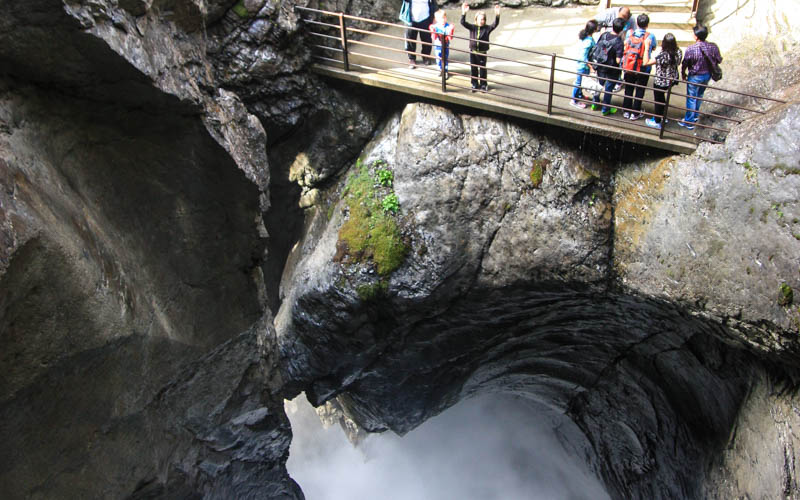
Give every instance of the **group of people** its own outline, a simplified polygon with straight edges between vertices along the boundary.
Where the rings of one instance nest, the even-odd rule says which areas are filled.
[[[644,120],[647,126],[657,129],[661,128],[668,90],[682,79],[687,82],[686,114],[679,125],[692,130],[699,118],[699,110],[706,87],[711,77],[712,68],[723,61],[718,46],[706,41],[708,29],[700,24],[694,27],[695,42],[683,54],[674,35],[668,32],[663,38],[658,53],[656,37],[647,30],[651,19],[645,12],[634,19],[628,6],[609,8],[587,23],[579,33],[577,73],[570,103],[574,107],[584,109],[589,101],[585,97],[583,79],[595,71],[597,75],[598,85],[590,104],[592,110],[600,111],[605,116],[617,113],[617,108],[611,106],[612,95],[624,86],[623,117],[630,120],[643,119],[642,102],[651,75],[655,67],[653,90],[655,105],[654,115]],[[407,26],[405,48],[408,55],[410,68],[416,68],[416,39],[422,43],[421,53],[424,64],[432,64],[431,50],[435,50],[435,58],[442,77],[448,78],[449,45],[453,38],[454,26],[447,22],[446,12],[438,9],[437,0],[403,0]],[[470,6],[465,2],[462,6],[461,25],[469,31],[470,62],[472,91],[488,91],[486,64],[490,33],[497,28],[500,18],[500,7],[496,4],[494,24],[487,25],[485,12],[475,13],[475,25],[465,21]],[[599,31],[603,31],[596,42],[592,36]]]
[[[680,78],[687,82],[686,112],[683,120],[677,124],[693,131],[699,117],[698,113],[707,84],[711,77],[712,66],[722,63],[720,51],[715,44],[707,42],[708,29],[698,24],[694,28],[695,43],[689,47],[683,55],[673,34],[668,32],[662,39],[660,50],[654,57],[657,41],[655,36],[648,31],[650,20],[647,14],[639,14],[634,23],[629,7],[612,7],[586,23],[585,27],[579,32],[577,75],[570,104],[577,108],[587,108],[587,100],[583,93],[583,79],[595,70],[599,85],[590,104],[592,110],[599,110],[605,116],[617,113],[617,109],[611,106],[612,94],[624,84],[623,116],[627,119],[637,120],[643,117],[642,102],[652,71],[655,66],[653,86],[655,105],[654,116],[644,120],[647,126],[657,129],[661,129],[668,88],[679,83],[679,65],[681,69]],[[593,33],[604,30],[596,43],[593,38]]]
[[[433,48],[441,77],[449,78],[448,62],[449,58],[449,46],[454,34],[454,26],[447,22],[446,12],[438,9],[436,0],[403,0],[408,13],[405,48],[408,55],[410,69],[416,68],[416,39],[420,40],[422,47],[420,51],[423,63],[428,65],[432,63],[430,55]],[[466,16],[470,6],[465,2],[462,6],[461,25],[469,31],[469,42],[472,91],[488,91],[486,64],[489,47],[489,36],[498,26],[500,18],[500,5],[494,6],[495,20],[491,25],[487,25],[485,13],[478,11],[474,17],[475,25],[466,21]]]

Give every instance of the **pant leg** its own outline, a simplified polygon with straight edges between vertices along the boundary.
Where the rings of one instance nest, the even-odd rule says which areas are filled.
[[[420,52],[423,56],[426,55],[431,55],[432,51],[432,44],[431,46],[432,39],[431,34],[429,30],[429,26],[433,23],[433,15],[426,20],[420,23],[420,27],[426,31],[418,33],[420,34],[421,48]]]
[[[616,84],[617,83],[611,80],[606,80],[604,84],[604,89],[605,91],[603,99],[603,104],[602,111],[605,112],[609,110],[613,94],[613,90]]]
[[[644,96],[649,79],[649,74],[636,74],[636,78],[635,83],[642,86],[635,88],[635,98],[633,103],[633,107],[637,112],[641,112],[643,106],[642,99]]]
[[[653,88],[653,92],[655,101],[656,101],[654,113],[656,115],[654,119],[657,123],[661,123],[665,108],[666,96],[666,92],[669,87],[661,87],[654,85]]]
[[[582,69],[578,69],[575,82],[572,94],[572,99],[583,99],[584,97],[581,85],[582,85],[582,77],[589,74],[589,70],[585,68],[580,68]]]
[[[702,99],[707,87],[703,86],[697,86],[697,93],[696,91],[697,99],[695,105],[695,114],[693,121],[697,122],[699,118],[699,114],[697,112],[700,108],[702,103]],[[703,84],[704,85],[708,83],[710,79],[710,73],[705,75],[698,75],[697,83]]]
[[[434,45],[433,48],[434,48],[434,52],[436,57],[437,65],[439,68],[441,72],[442,68],[442,46],[440,45]]]
[[[487,62],[487,55],[481,55],[478,57],[479,63],[479,77],[483,80],[479,80],[480,86],[484,87],[488,87],[487,74],[487,70],[486,66]]]
[[[696,122],[699,117],[698,113],[701,102],[699,99],[704,95],[705,87],[696,84],[706,84],[710,79],[710,74],[701,74],[699,75],[690,75],[687,79],[687,96],[686,105],[687,111],[684,118],[684,121],[691,122]]]
[[[479,88],[481,83],[478,79],[479,75],[479,63],[480,55],[474,52],[470,52],[470,62],[471,80],[471,84],[472,88]]]
[[[628,112],[632,109],[633,105],[633,101],[632,97],[635,91],[635,87],[633,85],[636,81],[637,75],[634,73],[626,72],[623,79],[625,83],[624,90],[624,96],[623,105],[624,111]]]
[[[412,61],[416,59],[415,53],[416,49],[416,45],[415,41],[419,32],[414,29],[415,25],[412,21],[412,25],[406,29],[405,34],[406,41],[405,42],[405,49],[408,53],[408,58]]]

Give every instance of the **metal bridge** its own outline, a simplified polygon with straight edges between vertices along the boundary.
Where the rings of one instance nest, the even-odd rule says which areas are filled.
[[[622,112],[634,110],[622,107],[623,91],[618,91],[611,104],[619,110],[615,115],[604,116],[590,108],[577,109],[569,105],[576,72],[576,59],[549,52],[492,42],[488,58],[488,90],[473,92],[471,88],[468,38],[456,34],[450,47],[449,65],[450,75],[440,74],[433,56],[425,56],[432,64],[419,64],[413,68],[409,67],[408,54],[404,49],[407,26],[335,12],[301,7],[296,8],[308,30],[314,57],[313,71],[328,77],[404,93],[432,100],[521,118],[555,126],[679,153],[692,153],[701,141],[720,143],[725,140],[731,123],[739,123],[750,115],[763,114],[768,104],[784,101],[723,88],[714,83],[704,95],[701,118],[693,131],[680,126],[685,112],[686,91],[685,82],[681,81],[667,91],[667,103],[663,113],[664,123],[660,130],[647,127],[644,118],[634,121],[624,118]],[[645,118],[654,115],[654,95],[648,89],[642,101]],[[461,12],[449,11],[451,24],[456,24]],[[573,39],[582,25],[574,24]],[[495,33],[508,29],[505,21]]]

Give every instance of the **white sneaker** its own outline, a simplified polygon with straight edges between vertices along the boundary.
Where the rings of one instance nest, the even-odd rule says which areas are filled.
[[[637,120],[643,117],[645,115],[641,114],[643,113],[633,114],[634,113],[630,114],[629,119],[633,121]]]
[[[574,100],[570,100],[570,105],[576,108],[580,109],[584,109],[586,108],[586,104],[583,102],[578,101]]]
[[[626,112],[623,113],[623,118],[628,119],[630,119],[631,115],[630,113],[626,111]]]

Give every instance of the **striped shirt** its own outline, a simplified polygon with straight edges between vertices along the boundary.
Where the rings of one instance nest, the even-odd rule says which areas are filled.
[[[685,52],[682,64],[682,72],[688,70],[688,75],[709,74],[711,71],[709,65],[704,54],[712,61],[718,64],[722,62],[722,57],[716,44],[702,41],[698,42],[688,47]]]

